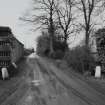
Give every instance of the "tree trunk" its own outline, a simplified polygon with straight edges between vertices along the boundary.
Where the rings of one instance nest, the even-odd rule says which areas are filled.
[[[64,40],[65,50],[67,50],[67,42],[68,36],[66,32],[63,33],[65,33]]]
[[[89,35],[88,30],[86,30],[85,37],[85,44],[86,48],[89,48]]]
[[[52,24],[52,22],[49,30],[50,38],[50,49],[49,56],[51,57],[54,52],[53,44],[54,40],[54,29]]]
[[[50,15],[49,22],[50,24],[49,29],[50,41],[50,49],[49,56],[51,57],[54,52],[53,45],[54,35],[54,31],[53,18],[52,17],[53,15],[52,10],[53,12],[52,6],[51,4],[50,11]]]
[[[51,57],[54,52],[53,45],[53,39],[54,38],[50,37],[50,49],[49,56]]]
[[[89,68],[89,63],[88,59],[89,53],[89,35],[88,30],[86,30],[85,37],[85,49],[86,61],[85,60],[87,71]]]

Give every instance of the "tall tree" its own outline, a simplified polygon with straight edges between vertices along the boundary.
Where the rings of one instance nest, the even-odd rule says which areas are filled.
[[[53,50],[55,49],[53,49],[54,35],[54,26],[53,19],[54,7],[54,3],[55,5],[54,0],[48,0],[49,4],[50,4],[49,7],[49,26],[48,30],[50,37],[50,57],[52,55],[54,51]]]
[[[81,17],[83,20],[83,22],[80,22],[80,26],[84,29],[85,33],[85,50],[86,56],[85,54],[86,60],[85,58],[86,65],[85,65],[89,70],[88,66],[89,68],[88,54],[89,56],[89,46],[90,48],[89,43],[90,36],[95,27],[95,24],[96,26],[97,22],[93,20],[96,20],[96,16],[99,16],[95,14],[97,14],[97,11],[102,3],[102,0],[77,0],[77,9],[80,10],[81,16],[83,17]]]
[[[59,5],[55,6],[56,11],[57,15],[58,22],[59,26],[59,28],[61,28],[64,34],[64,43],[67,44],[67,40],[70,34],[74,32],[74,31],[73,27],[74,28],[73,24],[74,18],[75,20],[73,13],[74,15],[73,10],[73,8],[75,4],[75,0],[60,0],[60,1]]]
[[[31,16],[28,16],[21,18],[22,20],[30,22],[35,25],[35,30],[38,29],[43,29],[43,28],[47,30],[49,34],[50,38],[50,52],[49,56],[50,54],[51,56],[54,51],[53,46],[54,29],[55,31],[54,27],[55,11],[54,7],[56,4],[56,0],[33,0],[33,8],[31,12]]]
[[[97,12],[97,11],[102,3],[103,0],[78,0],[80,1],[77,0],[78,7],[77,5],[79,11],[80,10],[82,12],[84,20],[84,23],[80,25],[84,28],[85,32],[85,42],[86,48],[89,47],[89,38],[93,28],[96,23],[94,24],[92,23],[94,22],[92,22],[95,17],[94,14],[98,13]]]

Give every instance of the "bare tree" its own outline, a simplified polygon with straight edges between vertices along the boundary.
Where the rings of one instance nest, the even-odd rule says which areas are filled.
[[[55,16],[54,18],[55,12],[54,5],[55,7],[56,3],[55,0],[33,0],[33,9],[31,11],[31,16],[26,16],[20,19],[28,22],[30,22],[35,26],[35,30],[39,29],[43,29],[43,28],[47,30],[48,30],[48,31],[50,38],[50,51],[49,55],[50,55],[54,52],[53,45],[53,41],[54,37],[53,39],[54,35],[54,22]]]
[[[54,33],[54,25],[53,20],[54,6],[54,0],[48,0],[49,4],[50,4],[49,7],[49,17],[50,15],[49,20],[49,27],[48,31],[50,35],[50,57],[52,55],[54,51],[53,52],[53,47]]]
[[[63,30],[64,36],[64,43],[67,44],[67,40],[70,34],[74,32],[73,27],[73,22],[75,18],[73,16],[74,12],[73,14],[73,8],[75,4],[75,0],[60,0],[60,1],[59,5],[55,6],[56,11],[57,15],[57,17],[59,25],[58,24],[59,28],[61,28]]]
[[[101,3],[102,5],[102,0],[78,0],[80,1],[77,0],[78,7],[77,5],[78,10],[80,10],[83,14],[84,19],[84,23],[82,24],[81,25],[83,29],[84,27],[85,31],[85,42],[86,48],[89,47],[89,40],[90,34],[92,31],[94,27],[95,24],[96,26],[96,23],[93,24],[92,20],[95,18],[94,14],[96,14],[98,9],[100,6]]]

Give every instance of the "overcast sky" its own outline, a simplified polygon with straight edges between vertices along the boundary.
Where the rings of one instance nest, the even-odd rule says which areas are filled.
[[[23,15],[24,12],[28,10],[31,5],[31,0],[0,0],[0,26],[10,26],[14,35],[22,42],[28,47],[35,46],[34,41],[35,43],[35,35],[33,35],[30,33],[28,25],[26,26],[28,27],[24,27],[24,26],[20,24],[22,23],[19,19],[19,17]]]
[[[0,0],[0,26],[10,26],[14,35],[23,43],[24,43],[26,47],[36,47],[36,45],[35,40],[39,33],[37,32],[33,34],[32,34],[30,30],[29,32],[29,28],[27,24],[26,26],[24,25],[20,25],[24,23],[20,21],[19,18],[19,17],[23,16],[23,14],[31,8],[31,1],[33,0]],[[73,45],[78,44],[76,43],[80,41],[75,41],[77,42],[73,43]]]
[[[24,23],[20,21],[19,18],[19,17],[23,16],[24,13],[30,9],[32,5],[31,6],[31,1],[33,0],[0,0],[0,26],[10,26],[14,35],[22,42],[26,45],[25,46],[29,47],[34,46],[32,47],[36,47],[36,45],[35,40],[39,33],[37,32],[33,34],[32,34],[30,30],[29,32],[29,28],[28,25],[20,25]],[[78,40],[77,40],[72,44],[73,46],[80,42],[80,36],[77,37]],[[82,40],[82,37],[81,38]]]

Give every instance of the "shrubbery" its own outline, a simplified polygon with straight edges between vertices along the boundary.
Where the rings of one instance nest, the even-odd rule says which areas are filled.
[[[94,70],[95,62],[93,57],[90,53],[86,53],[88,52],[86,51],[84,46],[80,47],[81,46],[74,48],[76,49],[70,50],[67,52],[66,53],[64,58],[67,62],[69,66],[73,68],[75,70],[79,72],[83,73],[87,71],[91,71]]]
[[[36,53],[41,56],[47,56],[49,52],[49,49],[50,45],[49,47],[50,43],[49,39],[50,41],[48,34],[44,32],[42,32],[42,35],[37,38],[37,44]]]
[[[50,38],[48,34],[49,33],[42,32],[42,35],[38,37],[37,42],[37,46],[36,51],[38,55],[43,56],[48,56],[49,58],[50,48]],[[68,45],[65,44],[64,41],[60,40],[58,40],[56,35],[54,36],[53,45],[54,52],[51,56],[50,54],[50,57],[55,59],[59,59],[63,58],[65,52],[65,48],[68,48]]]
[[[62,59],[64,56],[64,52],[61,50],[56,50],[53,55],[53,58],[56,59]]]

